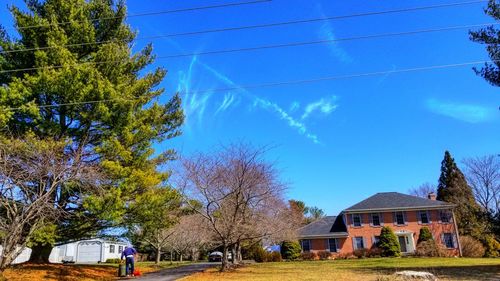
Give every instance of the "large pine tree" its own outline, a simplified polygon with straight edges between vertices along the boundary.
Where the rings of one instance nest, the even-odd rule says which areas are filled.
[[[179,96],[175,95],[159,99],[164,90],[158,86],[167,73],[163,68],[147,68],[154,60],[151,44],[137,53],[133,53],[132,44],[136,34],[125,21],[126,9],[123,0],[25,0],[27,9],[11,7],[17,34],[9,34],[0,27],[0,129],[0,136],[8,132],[12,136],[19,138],[32,134],[41,139],[72,140],[67,150],[84,151],[85,160],[100,166],[108,177],[102,184],[100,194],[83,194],[77,186],[60,186],[53,198],[53,206],[65,214],[58,219],[47,223],[57,227],[53,234],[57,243],[90,237],[111,226],[115,226],[125,217],[128,207],[133,206],[136,199],[154,188],[160,188],[168,176],[168,172],[160,172],[158,167],[172,157],[170,149],[164,153],[155,153],[152,145],[178,135],[183,119]],[[47,261],[51,246],[31,241],[35,245],[32,258],[39,261]]]
[[[480,215],[480,210],[479,206],[475,200],[471,187],[468,185],[464,175],[457,166],[449,151],[446,151],[441,166],[441,173],[439,179],[437,190],[437,200],[448,202],[456,205],[455,214],[459,231],[462,234],[472,235],[476,237],[480,235],[482,229],[482,225],[479,219]]]
[[[492,25],[477,31],[470,31],[470,37],[472,41],[485,45],[490,58],[492,62],[490,63],[486,63],[484,67],[480,69],[474,69],[476,73],[486,79],[492,85],[500,87],[500,29],[496,28]],[[490,16],[496,21],[500,21],[500,3],[495,0],[489,0],[487,8],[485,9],[485,13]]]

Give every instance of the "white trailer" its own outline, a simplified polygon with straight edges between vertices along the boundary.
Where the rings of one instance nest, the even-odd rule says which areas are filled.
[[[123,242],[109,241],[101,239],[92,239],[90,240],[84,240],[61,245],[54,247],[50,255],[49,260],[52,263],[98,263],[105,262],[109,259],[119,259],[127,243]]]

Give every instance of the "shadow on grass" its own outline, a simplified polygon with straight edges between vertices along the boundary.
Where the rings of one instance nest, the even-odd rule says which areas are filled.
[[[439,278],[444,278],[452,280],[500,280],[500,265],[482,265],[478,266],[474,265],[469,266],[465,265],[466,266],[449,266],[417,267],[403,267],[385,268],[381,267],[361,268],[352,269],[352,271],[363,273],[376,273],[380,275],[391,275],[398,271],[405,271],[405,270],[430,272]]]

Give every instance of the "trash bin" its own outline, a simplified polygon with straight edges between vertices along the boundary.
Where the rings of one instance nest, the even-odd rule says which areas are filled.
[[[126,265],[124,263],[120,263],[118,269],[118,277],[126,277],[127,273],[126,275]]]

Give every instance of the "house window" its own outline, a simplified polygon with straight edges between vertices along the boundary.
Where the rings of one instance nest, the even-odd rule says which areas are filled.
[[[365,248],[364,244],[364,240],[363,237],[354,237],[354,248],[357,249],[361,249]]]
[[[353,214],[352,217],[353,226],[358,227],[362,226],[362,224],[361,215],[359,214]]]
[[[378,247],[378,245],[380,241],[380,236],[373,236],[373,240],[372,243],[373,243],[372,247]]]
[[[372,221],[372,225],[375,226],[380,226],[381,224],[380,214],[376,213],[372,213],[374,214],[371,214]]]
[[[404,213],[400,211],[401,212],[395,212],[395,221],[396,225],[404,225],[405,223],[405,218]]]
[[[452,216],[450,211],[446,210],[442,210],[441,212],[440,210],[440,221],[443,223],[449,223],[451,222],[451,218]]]
[[[428,212],[426,211],[420,211],[419,213],[420,221],[422,224],[426,224],[430,223],[430,218],[429,220]]]
[[[123,251],[123,246],[118,246],[118,252],[120,255]]]
[[[110,245],[109,252],[111,253],[115,253],[115,245]]]
[[[337,252],[338,248],[337,243],[337,239],[333,238],[334,239],[328,239],[328,247],[330,252]]]
[[[309,252],[311,249],[310,240],[301,240],[302,251],[305,252]]]
[[[443,236],[443,243],[446,247],[447,248],[455,248],[454,242],[454,238],[452,233],[444,233]]]

